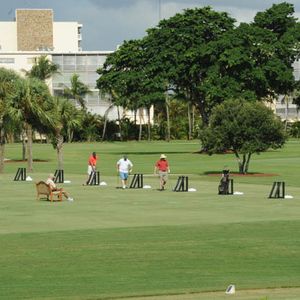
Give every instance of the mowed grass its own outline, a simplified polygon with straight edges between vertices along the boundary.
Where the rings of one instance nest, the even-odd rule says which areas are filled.
[[[36,201],[34,182],[16,182],[12,180],[17,168],[27,166],[22,162],[9,162],[5,164],[5,173],[0,175],[0,299],[117,299],[126,297],[136,299],[166,300],[173,299],[228,299],[224,292],[228,284],[235,284],[237,292],[233,299],[300,299],[300,263],[300,200],[299,163],[300,143],[295,140],[289,142],[285,148],[254,156],[250,168],[251,172],[279,174],[272,177],[234,177],[235,190],[242,191],[245,195],[217,196],[218,176],[207,176],[211,172],[217,173],[226,164],[234,171],[238,167],[232,154],[209,156],[197,153],[199,146],[198,142],[110,143],[90,144],[86,143],[64,145],[65,179],[72,182],[62,186],[74,196],[75,202],[51,203],[47,201]],[[115,188],[120,184],[116,174],[116,162],[123,153],[127,153],[134,164],[134,171],[145,174],[145,184],[152,185],[151,189],[123,190]],[[51,145],[34,144],[34,158],[43,161],[34,163],[34,172],[28,174],[36,181],[46,179],[48,173],[56,169],[56,154]],[[87,158],[91,151],[97,151],[100,157],[101,180],[106,182],[107,186],[81,186],[86,178]],[[165,192],[158,192],[158,179],[153,176],[153,165],[161,153],[165,153],[170,161],[172,174]],[[286,180],[288,194],[293,195],[294,199],[276,200],[268,199],[272,181]],[[178,175],[188,175],[190,180],[190,186],[198,191],[187,193],[171,192]],[[6,157],[15,160],[20,159],[21,148],[19,144],[7,145]]]

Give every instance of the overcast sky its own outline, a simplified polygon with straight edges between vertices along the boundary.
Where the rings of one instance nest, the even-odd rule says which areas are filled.
[[[0,21],[13,21],[16,8],[49,8],[54,10],[54,21],[76,21],[84,25],[82,30],[83,40],[82,44],[83,50],[115,50],[117,46],[125,40],[144,37],[146,29],[157,25],[159,18],[168,18],[176,13],[181,11],[186,8],[202,7],[208,5],[218,11],[226,11],[238,21],[250,22],[258,11],[262,11],[272,6],[273,3],[279,3],[284,1],[270,0],[8,0],[2,0],[0,3]],[[300,19],[300,0],[291,0],[286,2],[294,4],[295,10],[295,16]]]

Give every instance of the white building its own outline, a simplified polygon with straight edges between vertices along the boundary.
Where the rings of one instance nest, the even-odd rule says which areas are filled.
[[[50,9],[17,9],[15,15],[15,21],[9,22],[0,22],[0,49],[3,51],[39,51],[43,50],[63,52],[77,52],[81,50],[81,31],[82,25],[76,22],[53,22],[53,11]]]
[[[99,90],[96,87],[96,81],[99,76],[96,71],[102,66],[105,61],[107,55],[114,51],[82,51],[81,44],[82,37],[81,32],[82,25],[76,22],[57,22],[53,21],[53,11],[50,9],[16,9],[15,21],[9,22],[0,22],[0,67],[14,70],[23,75],[32,68],[36,58],[42,55],[47,55],[47,58],[59,66],[59,73],[54,75],[47,83],[53,95],[60,95],[65,87],[70,87],[70,78],[75,73],[79,75],[79,79],[89,87],[92,93],[85,98],[87,109],[93,113],[103,115],[110,105],[109,101],[104,96],[99,94]],[[108,118],[113,120],[118,118],[117,110],[115,107],[109,110]],[[142,109],[142,122],[147,123],[147,111]],[[132,112],[123,112],[121,109],[121,116],[126,113],[126,117],[133,118]]]
[[[293,100],[291,96],[288,95],[284,97],[283,96],[279,97],[275,104],[275,112],[282,120],[286,120],[290,122],[300,121],[300,112],[295,104],[292,104]],[[299,60],[294,63],[293,68],[294,66],[294,75],[297,81],[298,80],[300,79],[300,62]]]

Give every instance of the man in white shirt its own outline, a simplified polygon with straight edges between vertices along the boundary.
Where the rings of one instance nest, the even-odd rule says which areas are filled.
[[[62,193],[68,201],[73,201],[73,198],[70,197],[67,192],[62,189],[64,188],[58,188],[55,183],[54,181],[54,177],[55,178],[53,174],[49,174],[48,179],[47,177],[46,184],[48,184],[49,185],[52,191],[62,191]]]
[[[127,155],[124,155],[117,163],[117,172],[119,172],[119,175],[122,181],[122,185],[123,189],[127,188],[127,182],[129,174],[132,170],[133,165],[131,161],[127,158]]]

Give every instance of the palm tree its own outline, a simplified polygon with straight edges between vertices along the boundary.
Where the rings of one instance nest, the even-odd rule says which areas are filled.
[[[39,129],[45,126],[49,126],[52,122],[51,118],[49,114],[49,100],[51,97],[49,90],[46,84],[42,81],[38,79],[32,78],[26,78],[24,79],[20,79],[15,83],[16,91],[13,97],[12,101],[12,105],[10,108],[10,112],[13,117],[14,115],[14,120],[20,122],[24,124],[23,128],[25,129],[27,137],[27,153],[28,157],[27,159],[29,172],[33,170],[32,140],[33,132],[33,128]]]
[[[0,67],[0,173],[3,173],[4,167],[4,161],[5,143],[6,133],[13,128],[11,115],[9,110],[11,103],[11,97],[15,90],[14,83],[19,77],[15,72]]]
[[[40,55],[36,60],[31,70],[26,72],[26,76],[30,77],[31,78],[37,78],[43,81],[45,81],[50,78],[51,78],[51,76],[58,72],[58,66],[48,59],[46,55]]]
[[[72,75],[71,80],[71,88],[65,88],[64,92],[64,96],[68,98],[69,99],[73,99],[80,105],[82,109],[86,109],[86,104],[84,98],[86,95],[91,94],[91,92],[88,86],[83,83],[79,78],[80,76],[76,73]]]
[[[58,164],[58,169],[63,170],[63,148],[64,136],[68,135],[69,129],[74,129],[80,126],[82,117],[81,116],[81,112],[76,108],[74,104],[67,99],[59,97],[51,97],[51,115],[53,122],[51,128],[52,135],[51,133],[52,142],[57,152]]]
[[[40,56],[35,58],[35,62],[30,71],[25,71],[26,76],[29,78],[35,78],[40,80],[46,82],[47,79],[51,78],[54,74],[58,73],[59,66],[48,59],[47,55],[42,55]],[[26,136],[26,132],[25,127],[22,131],[22,156],[24,161],[26,154],[26,145],[25,140]]]

